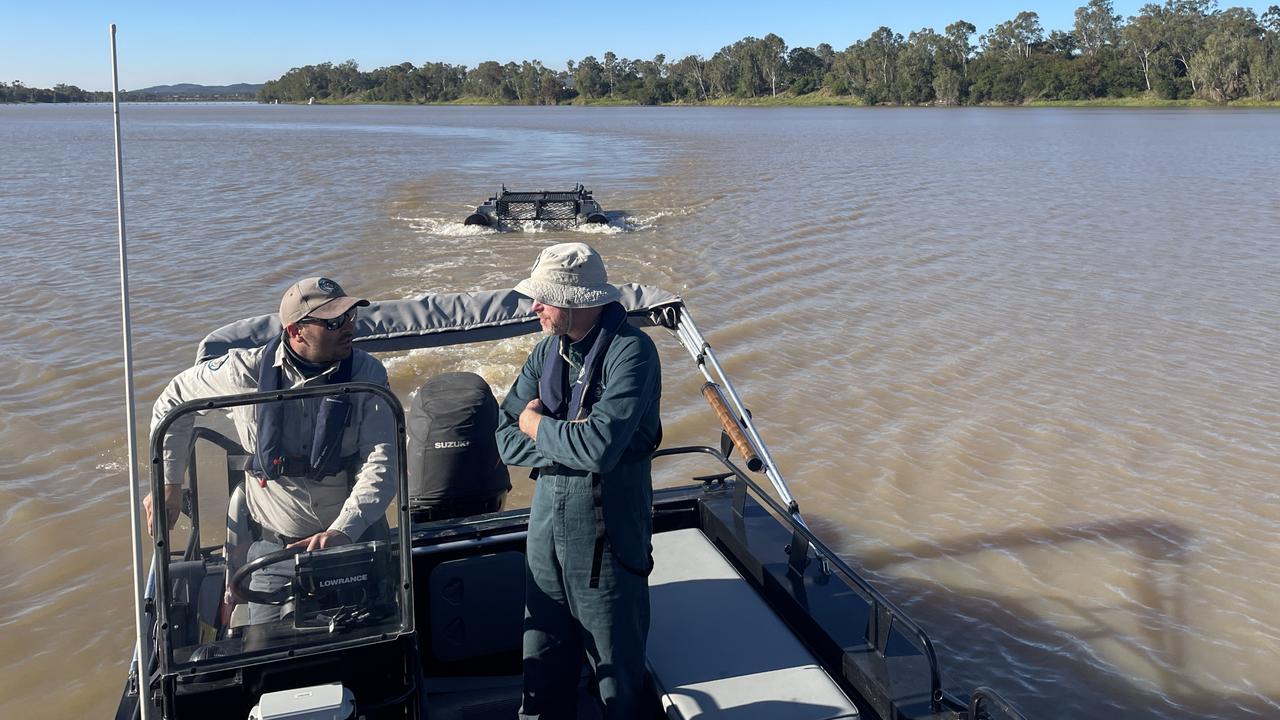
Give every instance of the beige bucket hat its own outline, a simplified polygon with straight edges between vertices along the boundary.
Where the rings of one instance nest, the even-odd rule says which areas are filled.
[[[585,243],[564,243],[550,246],[542,250],[528,278],[519,282],[515,287],[516,291],[546,305],[563,308],[585,308],[602,306],[617,300],[619,296],[619,289],[607,282],[607,274],[603,260],[597,251]]]
[[[292,325],[307,317],[329,320],[339,317],[355,306],[369,306],[369,300],[348,296],[337,282],[325,277],[315,277],[302,280],[289,287],[282,299],[279,311],[281,323],[286,326]]]

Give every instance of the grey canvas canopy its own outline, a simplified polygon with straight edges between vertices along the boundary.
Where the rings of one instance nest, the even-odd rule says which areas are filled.
[[[384,352],[498,340],[537,332],[540,328],[530,299],[510,289],[503,290],[433,294],[411,299],[373,302],[359,314],[354,342],[357,347],[369,352]],[[219,328],[201,341],[196,356],[197,363],[221,356],[232,348],[248,348],[262,346],[284,330],[275,313],[240,320]],[[619,302],[628,310],[629,322],[640,327],[652,325],[651,313],[665,308],[677,308],[683,304],[679,296],[651,286],[621,284]]]

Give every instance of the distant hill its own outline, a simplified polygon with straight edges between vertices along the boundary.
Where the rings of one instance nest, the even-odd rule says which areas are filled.
[[[131,94],[143,94],[163,96],[191,97],[234,96],[255,96],[262,84],[241,83],[224,86],[208,86],[186,83],[156,86],[130,91]]]

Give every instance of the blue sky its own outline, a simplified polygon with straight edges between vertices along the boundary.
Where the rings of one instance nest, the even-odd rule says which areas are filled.
[[[0,82],[19,80],[29,86],[46,87],[62,82],[90,90],[110,90],[109,23],[116,22],[122,90],[183,82],[213,85],[276,79],[292,67],[354,58],[364,70],[404,62],[441,61],[473,67],[484,60],[511,61],[538,59],[551,68],[562,69],[566,60],[613,51],[621,57],[650,59],[662,52],[670,61],[692,53],[709,57],[721,48],[747,36],[780,35],[790,48],[826,42],[841,50],[885,24],[903,35],[926,26],[938,30],[959,18],[970,21],[982,32],[1026,9],[1039,13],[1044,30],[1071,29],[1075,9],[1088,0],[995,0],[973,5],[935,0],[791,0],[649,0],[645,2],[565,2],[558,0],[463,2],[364,0],[294,2],[280,0],[183,2],[17,0],[0,11]],[[1148,0],[1113,0],[1116,12],[1127,18]]]

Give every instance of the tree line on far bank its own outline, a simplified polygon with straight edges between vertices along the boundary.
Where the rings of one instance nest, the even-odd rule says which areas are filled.
[[[39,88],[26,86],[23,82],[16,80],[11,83],[0,82],[0,103],[58,103],[111,102],[113,93],[107,91],[86,91],[74,85],[59,84],[51,88]],[[230,93],[215,95],[195,95],[185,96],[180,94],[131,91],[121,91],[121,100],[129,102],[160,102],[184,100],[233,100],[252,101],[256,96],[252,93]]]
[[[1073,28],[1045,33],[1035,12],[1025,11],[979,35],[975,25],[960,19],[938,32],[927,27],[904,36],[884,26],[842,51],[828,45],[791,48],[777,35],[744,38],[706,58],[694,54],[669,63],[662,53],[650,60],[620,58],[611,52],[567,62],[564,71],[550,68],[535,60],[502,64],[489,60],[472,68],[440,62],[404,63],[364,72],[354,60],[295,68],[263,86],[257,95],[261,102],[446,102],[458,100],[504,104],[629,103],[637,104],[751,102],[767,98],[794,98],[814,94],[873,104],[950,105],[1136,97],[1167,99],[1202,98],[1219,104],[1239,99],[1280,100],[1280,6],[1272,5],[1260,16],[1246,7],[1217,8],[1215,0],[1165,0],[1164,5],[1149,3],[1127,21],[1114,12],[1112,0],[1092,0],[1076,10]]]
[[[0,82],[0,102],[58,103],[79,102],[102,102],[111,100],[111,92],[87,91],[73,85],[60,84],[55,85],[52,89],[29,87],[19,80],[15,80],[11,83]]]

